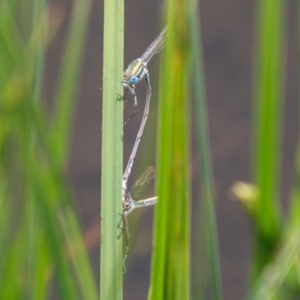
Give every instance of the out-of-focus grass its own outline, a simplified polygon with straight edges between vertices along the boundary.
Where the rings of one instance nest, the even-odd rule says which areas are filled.
[[[160,79],[160,88],[158,122],[158,159],[157,192],[159,196],[155,217],[154,250],[152,264],[151,285],[148,299],[190,299],[190,220],[189,157],[189,115],[190,97],[189,90],[190,62],[190,33],[191,1],[173,1],[167,1],[167,14],[166,23],[168,24],[166,45],[162,57],[162,65]]]
[[[65,95],[58,100],[64,103],[65,111],[60,110],[60,119],[64,121],[59,128],[65,135],[60,139],[55,135],[43,109],[41,86],[42,82],[45,51],[50,40],[52,26],[50,16],[51,8],[46,6],[44,1],[35,0],[27,1],[24,8],[24,1],[16,0],[12,1],[2,1],[0,5],[0,87],[0,217],[1,221],[0,240],[0,252],[1,256],[0,271],[1,286],[0,299],[47,299],[51,293],[50,287],[57,287],[57,295],[63,299],[97,299],[97,291],[80,230],[79,224],[72,203],[67,181],[64,174],[65,156],[58,154],[58,148],[64,155],[68,148],[68,138],[71,119],[69,113],[75,101],[73,97],[79,70],[79,62],[74,66],[69,66],[75,61],[80,62],[85,28],[91,1],[75,1],[71,18],[70,33],[77,31],[76,39],[69,39],[65,57],[71,57],[61,70],[61,78],[69,78],[69,83],[58,87],[58,95]],[[57,112],[52,116],[56,120]]]
[[[193,78],[193,85],[195,100],[195,124],[197,131],[198,153],[200,164],[199,169],[201,180],[201,198],[198,202],[198,207],[196,220],[197,228],[197,232],[203,232],[203,235],[198,234],[196,246],[195,261],[193,265],[193,299],[205,299],[208,287],[213,295],[214,299],[222,299],[221,271],[219,257],[218,236],[216,226],[216,220],[214,206],[214,183],[212,171],[212,167],[208,121],[209,119],[206,103],[205,80],[203,64],[202,45],[201,35],[199,28],[200,24],[196,12],[192,20],[191,34],[192,46]],[[205,241],[199,241],[202,236]],[[202,249],[199,244],[203,245]]]
[[[248,299],[264,300],[269,299],[298,299],[300,294],[299,267],[300,227],[299,194],[299,148],[297,153],[296,172],[296,181],[291,194],[290,213],[285,217],[279,204],[281,151],[283,124],[282,110],[284,103],[286,46],[286,2],[279,0],[264,0],[257,2],[255,57],[254,65],[255,73],[254,101],[253,112],[254,146],[252,150],[253,184],[240,184],[234,186],[239,188],[237,195],[252,221],[254,230],[254,245],[253,258],[250,265],[251,279],[247,293]],[[189,278],[189,236],[190,229],[189,212],[189,187],[187,183],[189,162],[186,156],[188,152],[188,139],[186,134],[189,129],[187,122],[189,112],[187,100],[189,96],[186,79],[190,73],[189,60],[191,40],[187,43],[185,32],[190,31],[186,17],[185,2],[169,1],[167,7],[168,33],[161,71],[161,86],[158,121],[158,202],[155,219],[154,248],[149,299],[190,299],[187,290]],[[209,263],[203,263],[213,280],[213,299],[221,299],[222,295],[218,254],[213,205],[213,180],[210,166],[208,129],[206,128],[205,109],[201,88],[203,77],[201,71],[195,77],[201,81],[194,92],[198,96],[197,121],[202,169],[203,193],[205,204],[203,208],[204,218],[203,227],[208,238],[204,242],[209,250]],[[205,290],[195,291],[196,299],[205,298]],[[194,65],[200,70],[196,56],[193,53]],[[195,49],[201,60],[201,51]],[[176,15],[176,23],[172,22]],[[201,280],[207,280],[204,275]],[[180,7],[180,13],[176,10]]]
[[[209,136],[208,135],[202,62],[202,56],[195,3],[191,1],[169,1],[167,8],[167,21],[168,27],[165,51],[162,55],[162,63],[160,81],[160,92],[158,122],[158,182],[157,190],[159,198],[155,219],[154,248],[149,299],[190,299],[191,280],[189,275],[193,274],[194,278],[193,298],[198,299],[205,299],[206,287],[204,282],[209,274],[211,276],[209,280],[214,299],[221,299],[222,295],[216,229],[213,200],[213,182],[210,161]],[[205,235],[206,254],[200,251],[196,253],[192,264],[193,270],[192,274],[190,267],[191,258],[190,247],[191,221],[190,208],[190,187],[189,134],[191,130],[190,115],[190,100],[193,94],[196,96],[196,121],[199,145],[199,156],[201,160],[201,175],[203,191],[202,209],[197,217],[198,232],[203,228]],[[192,58],[193,68],[190,66]],[[190,93],[193,86],[194,93]],[[193,85],[189,82],[193,79]],[[205,266],[205,271],[201,266]]]
[[[299,191],[299,148],[295,165],[296,173],[295,185],[291,193],[290,212],[285,218],[279,205],[279,193],[281,186],[280,178],[281,148],[283,125],[282,113],[284,104],[286,47],[286,2],[279,0],[273,1],[265,0],[257,3],[257,27],[256,60],[255,64],[256,70],[256,87],[254,111],[255,145],[253,153],[254,167],[254,177],[255,187],[258,192],[254,200],[251,204],[251,217],[255,230],[255,245],[252,264],[252,285],[249,290],[248,299],[298,299],[300,294],[299,265],[299,251],[300,245],[299,232],[300,228]]]
[[[291,226],[300,226],[300,142],[299,140],[298,145],[296,160],[296,169],[295,184],[294,184],[291,196],[291,203],[289,215],[290,219],[289,222]]]
[[[253,156],[254,162],[254,180],[260,192],[260,199],[257,204],[255,215],[255,251],[253,265],[253,272],[254,276],[259,273],[271,257],[279,237],[280,217],[278,200],[281,144],[282,120],[283,90],[285,86],[284,79],[285,45],[284,32],[285,2],[281,0],[272,1],[266,0],[257,3],[257,27],[256,76],[256,87],[254,111],[255,145]]]

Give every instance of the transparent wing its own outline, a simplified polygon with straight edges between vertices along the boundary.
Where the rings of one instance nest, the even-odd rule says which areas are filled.
[[[162,50],[165,39],[166,31],[167,30],[166,28],[161,31],[161,32],[156,38],[149,46],[145,51],[140,58],[141,60],[147,64],[155,54],[159,53]]]
[[[130,190],[130,193],[132,197],[132,199],[139,200],[146,194],[150,186],[154,181],[155,177],[155,170],[153,166],[149,166],[142,174],[139,178],[133,185]]]

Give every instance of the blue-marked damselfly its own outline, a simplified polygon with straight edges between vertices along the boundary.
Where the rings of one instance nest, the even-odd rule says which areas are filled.
[[[135,86],[144,78],[147,88],[147,92],[151,94],[151,86],[149,72],[147,66],[152,57],[156,54],[160,52],[165,41],[166,29],[164,29],[148,47],[144,52],[139,58],[133,60],[128,66],[123,75],[123,79],[122,83],[125,90],[125,98],[128,90],[131,92],[134,98],[133,105],[133,114],[128,118],[131,119],[135,115],[137,108],[138,103],[136,94],[135,90]]]
[[[135,89],[136,84],[140,82],[144,78],[145,80],[147,93],[145,106],[143,116],[140,127],[138,131],[136,139],[131,153],[126,167],[123,176],[123,180],[122,184],[123,190],[123,203],[127,202],[126,201],[127,182],[131,172],[136,154],[139,146],[140,141],[142,137],[146,122],[148,117],[149,111],[150,102],[152,91],[149,72],[147,66],[148,63],[154,55],[158,53],[162,48],[164,41],[165,41],[166,29],[164,29],[156,38],[145,51],[140,58],[133,60],[131,64],[127,68],[124,73],[123,78],[123,86],[126,90],[125,91],[125,97],[128,90],[131,92],[134,98],[134,108],[132,116],[128,119],[130,119],[134,116],[137,109],[137,103],[138,105]]]

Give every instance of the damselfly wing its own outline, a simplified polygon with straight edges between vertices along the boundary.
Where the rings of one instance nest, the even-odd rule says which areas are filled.
[[[152,197],[143,199],[142,197],[147,193],[149,188],[152,184],[154,182],[155,176],[155,172],[154,167],[150,166],[144,172],[140,177],[133,185],[130,191],[126,192],[126,195],[124,200],[123,201],[123,212],[124,216],[126,216],[132,212],[135,208],[141,207],[150,206],[155,204],[157,200],[157,197]]]

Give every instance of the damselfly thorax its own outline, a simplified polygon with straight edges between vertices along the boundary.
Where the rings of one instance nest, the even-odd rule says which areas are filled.
[[[139,58],[131,62],[130,64],[125,71],[123,75],[123,87],[131,89],[132,88],[143,78],[144,78],[147,73],[148,72],[146,63]]]

